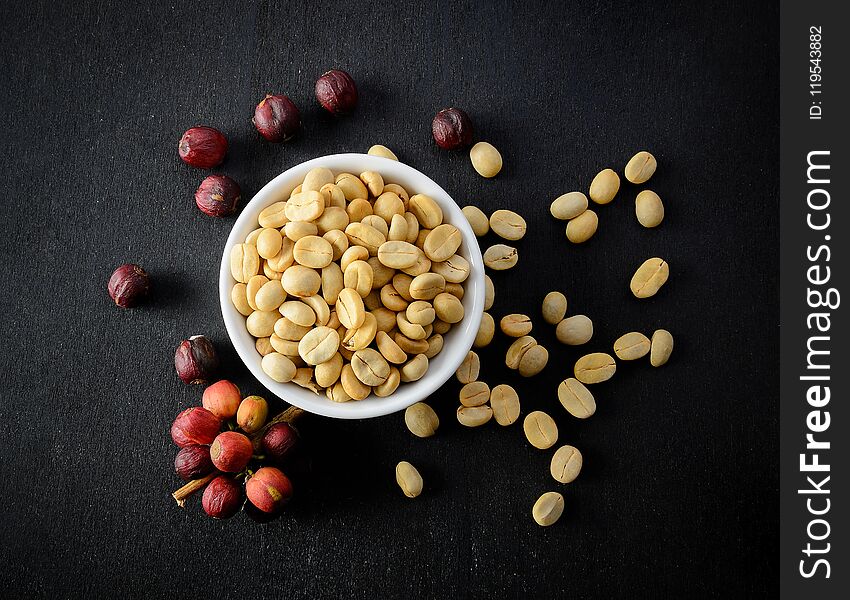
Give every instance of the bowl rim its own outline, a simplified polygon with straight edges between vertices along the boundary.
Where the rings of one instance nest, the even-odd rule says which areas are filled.
[[[359,419],[377,417],[397,412],[425,399],[452,377],[471,348],[480,326],[484,303],[484,267],[482,254],[475,235],[457,203],[438,183],[414,167],[391,159],[358,153],[343,153],[316,157],[288,168],[267,182],[242,209],[232,227],[224,246],[219,274],[219,294],[222,316],[230,340],[239,357],[254,377],[268,390],[288,403],[318,415],[344,419]],[[231,302],[231,288],[236,282],[230,271],[230,253],[233,246],[243,242],[248,233],[258,227],[257,216],[264,207],[288,197],[289,193],[303,178],[310,169],[321,166],[329,168],[335,173],[374,170],[387,177],[387,181],[394,182],[399,179],[416,182],[403,184],[406,189],[431,196],[444,212],[444,222],[450,222],[460,230],[463,238],[462,254],[470,264],[470,275],[464,283],[465,290],[463,300],[465,317],[448,335],[453,336],[434,360],[426,374],[418,381],[404,384],[388,397],[380,398],[370,395],[366,400],[335,403],[293,383],[280,383],[273,380],[262,370],[253,337],[245,329],[245,317],[238,312]],[[352,164],[360,165],[351,170]]]

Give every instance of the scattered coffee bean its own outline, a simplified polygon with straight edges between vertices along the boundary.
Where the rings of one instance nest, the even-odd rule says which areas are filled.
[[[579,450],[573,446],[569,445],[564,445],[557,450],[552,458],[550,466],[550,473],[555,480],[561,483],[569,483],[575,480],[579,474],[583,465],[583,458]]]
[[[484,405],[482,406],[470,407],[460,406],[457,410],[457,420],[463,425],[469,427],[477,427],[485,424],[493,417],[493,410],[488,406]]]
[[[649,228],[653,228],[659,225],[662,221],[664,217],[664,206],[658,194],[650,190],[643,190],[636,196],[635,205],[635,210],[638,221],[644,227]]]
[[[490,397],[490,405],[492,409],[494,418],[499,425],[506,426],[513,424],[518,418],[520,414],[520,403],[518,395],[514,388],[506,384],[501,384],[496,386],[491,390]]]
[[[422,478],[417,469],[410,462],[402,461],[397,464],[396,469],[396,479],[397,483],[407,498],[414,498],[420,495],[422,491],[424,483]]]
[[[532,329],[532,324],[531,320],[527,315],[517,314],[512,314],[504,316],[500,321],[500,330],[506,335],[516,338],[521,337],[530,333]]]
[[[555,326],[563,320],[567,310],[567,298],[560,292],[554,291],[547,294],[543,300],[542,309],[543,318],[548,323]]]
[[[588,388],[579,381],[572,378],[568,378],[561,383],[558,388],[558,397],[560,402],[569,413],[577,418],[584,419],[593,415],[596,410],[596,405],[594,397]]]
[[[653,333],[651,342],[650,361],[653,367],[660,367],[667,363],[672,352],[673,348],[673,338],[669,331],[660,328]]]
[[[523,423],[523,429],[526,437],[533,446],[539,449],[548,449],[556,443],[558,438],[558,429],[554,420],[547,414],[541,411],[533,411],[526,416]]]
[[[591,200],[598,204],[608,204],[615,198],[620,186],[620,179],[616,172],[611,169],[605,169],[595,176],[590,186],[589,196]]]
[[[650,340],[644,334],[637,332],[630,332],[622,336],[615,341],[613,346],[616,356],[622,360],[636,360],[646,355],[650,350]]]
[[[506,240],[515,241],[523,238],[527,229],[526,221],[518,214],[509,210],[496,210],[490,217],[489,221],[490,229],[499,236]]]
[[[581,192],[576,191],[567,193],[555,199],[550,206],[550,211],[553,217],[560,220],[570,220],[576,218],[588,209],[588,200],[586,195]]]
[[[549,526],[555,523],[562,515],[564,508],[564,499],[562,495],[556,492],[545,492],[535,503],[532,510],[533,519],[541,526]]]
[[[655,157],[650,153],[646,151],[641,151],[632,157],[626,165],[624,171],[626,179],[632,183],[637,184],[642,184],[649,180],[656,170],[657,164]]]
[[[601,383],[610,379],[614,374],[616,370],[616,364],[614,358],[606,353],[592,353],[579,358],[574,367],[575,378],[581,382],[587,384]]]
[[[668,279],[669,275],[669,266],[667,262],[660,258],[651,258],[642,263],[633,276],[630,283],[630,288],[635,297],[640,298],[647,298],[655,295]]]
[[[585,315],[575,315],[561,321],[557,326],[556,331],[556,337],[562,343],[568,345],[581,345],[586,343],[592,338],[593,332],[593,325],[591,320]]]
[[[428,405],[422,402],[418,402],[408,407],[405,411],[404,417],[405,423],[410,432],[421,438],[426,438],[434,435],[439,426],[439,418],[433,409]]]

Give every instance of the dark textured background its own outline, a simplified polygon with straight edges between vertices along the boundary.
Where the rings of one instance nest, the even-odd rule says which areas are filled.
[[[0,207],[2,342],[0,582],[10,596],[319,598],[324,597],[760,597],[776,592],[778,525],[777,416],[778,272],[778,10],[774,3],[586,2],[551,3],[533,10],[502,1],[466,7],[387,3],[178,2],[120,7],[107,2],[6,2],[0,8],[0,157],[4,194]],[[306,418],[312,470],[298,479],[298,497],[287,516],[262,526],[242,515],[223,523],[204,517],[196,500],[182,511],[171,501],[173,447],[167,431],[175,413],[200,401],[201,390],[178,382],[171,361],[178,340],[201,331],[213,337],[242,390],[262,393],[228,343],[216,300],[220,251],[233,219],[210,220],[195,209],[191,195],[205,173],[181,165],[175,149],[182,130],[197,123],[219,127],[232,147],[221,170],[239,180],[247,199],[280,170],[309,158],[383,143],[443,185],[462,204],[517,209],[529,222],[518,269],[496,275],[495,315],[524,311],[536,317],[535,334],[552,352],[548,368],[531,382],[499,367],[508,341],[500,336],[483,354],[485,380],[517,385],[525,412],[544,408],[558,420],[562,443],[576,444],[586,457],[579,480],[563,487],[548,475],[550,454],[529,447],[519,425],[465,430],[454,419],[458,385],[451,383],[430,400],[443,420],[438,436],[425,441],[410,436],[399,414],[363,423]],[[650,184],[664,199],[668,215],[659,230],[643,230],[633,217],[634,186],[625,185],[615,203],[599,208],[600,232],[582,248],[569,244],[547,209],[555,195],[583,188],[602,167],[618,168],[643,147],[656,154],[660,168]],[[584,352],[606,350],[621,333],[660,327],[673,331],[677,346],[667,367],[622,363],[614,380],[593,388],[600,409],[585,423],[572,418],[559,406],[554,389]],[[439,152],[430,138],[430,118],[444,105],[464,106],[474,120],[477,138],[492,141],[503,153],[506,167],[494,181],[477,177],[464,153]],[[255,103],[268,91],[286,93],[301,107],[305,132],[293,143],[274,146],[259,140],[249,121]],[[560,346],[537,312],[544,293],[556,288],[568,295],[571,314],[587,313],[597,326],[593,341],[580,349]],[[315,77],[335,65],[349,70],[359,84],[362,102],[352,117],[335,121],[321,113],[312,95]],[[149,306],[127,312],[112,306],[104,287],[113,267],[137,261],[151,272],[158,292]],[[672,279],[656,298],[639,302],[628,292],[628,280],[640,261],[656,254],[671,262]],[[530,517],[532,502],[545,490],[562,490],[568,507],[558,525],[540,529]],[[410,502],[396,488],[392,467],[403,458],[421,467],[427,485],[422,497]]]

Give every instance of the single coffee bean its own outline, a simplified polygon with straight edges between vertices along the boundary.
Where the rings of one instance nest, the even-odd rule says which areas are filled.
[[[439,426],[439,419],[435,411],[428,405],[422,402],[418,402],[408,407],[405,411],[404,417],[405,423],[410,432],[421,438],[426,438],[435,434]]]
[[[282,285],[285,291],[292,296],[301,297],[306,297],[314,295],[318,292],[321,286],[321,276],[316,270],[297,264],[291,266],[284,271],[282,279]]]
[[[359,380],[365,384],[373,387],[383,384],[389,375],[390,371],[390,367],[387,361],[378,351],[371,348],[364,348],[354,352],[351,361],[352,369]]]
[[[550,473],[555,480],[561,483],[569,483],[575,480],[580,473],[583,463],[583,459],[579,450],[573,446],[569,445],[564,445],[557,450],[552,458],[550,466]]]
[[[593,325],[591,320],[585,315],[575,315],[561,321],[557,326],[556,331],[556,337],[561,343],[569,345],[581,345],[586,343],[592,338],[593,332]]]
[[[298,341],[283,339],[274,332],[269,338],[270,343],[276,352],[277,352],[293,359],[300,358],[298,351]]]
[[[356,176],[350,173],[339,173],[335,179],[335,183],[343,192],[346,199],[350,202],[356,199],[366,199],[369,195],[366,185]]]
[[[616,364],[614,358],[606,353],[592,353],[579,358],[574,367],[575,378],[581,382],[587,384],[601,383],[610,379],[614,374],[616,370]]]
[[[258,310],[251,313],[246,320],[246,327],[249,333],[255,337],[269,337],[275,330],[275,325],[280,316],[277,311],[260,311]]]
[[[280,317],[274,322],[274,333],[280,338],[285,340],[300,341],[312,328],[297,325],[285,317]],[[277,314],[279,316],[279,312],[275,311]]]
[[[508,314],[500,320],[500,328],[503,333],[511,337],[518,338],[529,334],[532,329],[532,321],[527,315],[517,314]]]
[[[290,221],[312,221],[320,217],[325,207],[325,201],[323,195],[318,191],[303,191],[294,195],[286,202],[285,213],[286,218]]]
[[[633,276],[630,283],[630,288],[635,297],[640,298],[647,298],[655,295],[658,291],[666,282],[669,276],[669,266],[667,262],[660,258],[650,258],[643,263],[637,270]]]
[[[501,155],[496,148],[487,142],[482,141],[475,144],[470,151],[470,159],[475,170],[482,176],[486,178],[491,178],[496,176],[500,171],[502,167],[502,159]]]
[[[585,211],[588,207],[588,200],[586,195],[581,192],[576,191],[567,193],[560,196],[553,201],[550,207],[550,212],[555,219],[564,220],[570,220],[577,217]]]
[[[448,223],[444,223],[431,230],[426,237],[422,248],[427,257],[434,262],[441,262],[447,260],[453,256],[459,248],[462,242],[462,236],[459,230],[454,226]]]
[[[556,443],[558,438],[558,429],[554,420],[547,413],[540,411],[533,411],[526,416],[523,423],[523,429],[526,437],[533,446],[539,449],[548,449]]]
[[[490,229],[499,236],[507,240],[515,241],[523,238],[527,229],[526,221],[518,214],[509,210],[497,210],[491,216],[489,220]]]
[[[410,355],[424,354],[428,348],[427,340],[412,340],[399,332],[397,332],[391,335],[391,336],[398,346],[406,353]]]
[[[326,234],[332,231],[337,231],[333,236],[345,237],[345,245],[339,252],[340,256],[348,246],[348,240],[343,231],[350,222],[349,216],[343,207],[335,206],[328,206],[320,217],[313,223],[316,227],[316,232],[333,244]],[[339,259],[338,255],[335,260]]]
[[[518,261],[518,254],[516,248],[511,247],[503,244],[497,244],[488,248],[483,255],[484,263],[487,267],[498,271],[510,269],[516,265]]]
[[[429,362],[424,353],[422,354],[418,354],[401,368],[401,380],[404,382],[411,382],[419,380],[427,371]],[[426,350],[427,352],[427,342],[422,340]]]
[[[485,347],[490,344],[493,339],[495,332],[495,323],[493,317],[487,312],[483,312],[481,322],[473,344],[474,348],[480,348]]]
[[[393,364],[402,364],[408,360],[407,355],[389,335],[384,331],[378,331],[375,338],[378,349],[387,361]]]
[[[291,381],[296,372],[296,367],[290,358],[276,352],[272,352],[262,357],[261,364],[262,370],[270,377],[277,382],[282,383]]]
[[[397,156],[389,149],[385,146],[378,144],[370,147],[367,154],[380,157],[385,158],[396,161],[398,161]]]
[[[403,215],[394,214],[391,219],[387,237],[388,241],[406,241],[408,225],[406,220]]]
[[[584,419],[593,415],[596,410],[596,405],[595,400],[590,390],[579,381],[572,378],[568,378],[559,384],[558,391],[558,397],[560,402],[569,413],[577,418]]]
[[[303,192],[310,191],[318,191],[325,185],[334,183],[334,174],[330,169],[323,167],[316,167],[307,172],[303,180],[301,188]]]
[[[345,392],[352,400],[362,400],[369,396],[371,392],[371,387],[361,382],[356,376],[350,364],[345,364],[341,372],[340,381]]]
[[[338,351],[340,344],[340,337],[336,330],[323,326],[319,326],[311,330],[303,336],[299,343],[299,354],[304,361],[309,365],[317,365],[331,359],[334,354]]]
[[[343,357],[337,352],[328,360],[315,366],[314,373],[316,382],[320,387],[329,388],[335,384],[339,379],[343,365]]]
[[[400,376],[400,371],[395,367],[390,367],[390,374],[384,384],[376,387],[373,390],[374,396],[382,398],[387,397],[394,393],[399,386],[401,381]]]
[[[248,244],[237,244],[232,247],[230,258],[231,272],[234,279],[238,282],[247,284],[251,277],[259,273],[260,265],[260,258],[256,247]]]
[[[316,224],[312,222],[298,221],[291,221],[285,225],[284,230],[285,236],[294,242],[296,242],[304,237],[312,235],[315,236],[318,232],[318,228]]]
[[[370,256],[376,256],[379,248],[386,240],[385,236],[375,228],[360,222],[352,222],[346,227],[345,232],[351,245],[361,246],[367,249]]]
[[[518,395],[514,388],[506,384],[501,384],[496,386],[491,390],[490,399],[490,405],[492,409],[494,418],[499,425],[506,426],[513,424],[518,418],[520,414],[520,403]]]
[[[484,310],[486,311],[491,309],[495,299],[495,290],[494,285],[492,280],[489,276],[485,274],[485,295]]]
[[[637,184],[642,184],[649,180],[656,170],[657,164],[655,157],[650,153],[646,151],[640,151],[629,160],[624,171],[626,179],[632,183]]]
[[[373,290],[374,272],[371,266],[367,262],[358,260],[350,263],[344,271],[344,278],[343,280],[345,288],[349,288],[355,290],[363,299]]]
[[[588,209],[568,222],[566,228],[566,236],[569,241],[576,244],[585,242],[591,238],[596,232],[598,227],[598,217],[593,210]]]
[[[444,344],[444,339],[442,334],[435,333],[427,338],[428,346],[428,350],[424,353],[426,357],[430,360],[436,356],[442,351]]]
[[[257,310],[266,311],[271,311],[276,309],[283,303],[286,298],[286,293],[281,284],[281,280],[270,280],[263,284],[254,296],[254,302]]]
[[[548,362],[548,351],[541,345],[535,345],[530,348],[522,355],[518,368],[519,374],[524,377],[531,377],[537,375],[544,369]]]
[[[259,256],[266,259],[271,258],[277,255],[281,248],[283,239],[280,232],[276,229],[272,228],[264,228],[259,235],[256,242],[256,246]]]
[[[344,232],[339,229],[330,229],[332,230],[325,231],[322,236],[331,246],[332,250],[332,261],[339,261],[343,253],[348,249],[349,245],[348,239]]]
[[[365,171],[360,174],[361,181],[366,185],[369,192],[373,197],[379,197],[383,192],[384,184],[383,177],[377,171]]]
[[[552,325],[556,325],[563,320],[567,309],[567,298],[560,292],[555,291],[547,294],[543,300],[542,309],[542,313],[545,321]]]
[[[470,407],[485,405],[490,399],[490,388],[485,382],[479,381],[473,381],[463,386],[460,391],[459,395],[460,401],[463,406]]]
[[[362,298],[356,290],[349,288],[344,288],[339,294],[335,307],[337,315],[342,325],[349,329],[355,329],[361,326],[365,320],[365,309]]]
[[[512,343],[509,347],[506,354],[506,366],[511,369],[518,369],[521,359],[528,350],[537,344],[535,338],[528,336],[523,336]]]
[[[605,169],[595,176],[590,186],[589,196],[591,200],[598,204],[608,204],[615,198],[620,186],[620,179],[616,172],[611,169]]]
[[[635,205],[636,216],[640,224],[644,227],[649,228],[653,228],[659,225],[662,221],[664,217],[664,207],[659,195],[650,190],[643,190],[636,196]]]
[[[493,410],[488,406],[484,405],[482,406],[470,407],[462,406],[458,407],[456,415],[459,422],[463,425],[469,427],[477,427],[485,424],[493,417]]]
[[[555,523],[562,515],[564,508],[564,500],[562,495],[556,492],[546,492],[535,502],[532,511],[533,518],[538,525],[545,526],[549,526]]]
[[[337,301],[339,294],[344,288],[344,275],[338,264],[332,263],[327,267],[323,268],[320,275],[322,296],[325,301],[330,305],[335,305]]]
[[[300,301],[289,301],[283,303],[279,309],[280,314],[288,319],[297,325],[304,327],[310,327],[316,323],[316,313],[306,304]]]
[[[409,198],[409,210],[416,218],[421,226],[426,229],[434,229],[443,222],[443,213],[438,203],[429,196],[422,194],[417,194]]]
[[[405,461],[401,461],[396,467],[396,481],[406,497],[410,498],[414,498],[420,495],[423,489],[424,483],[422,478],[418,471],[413,465]]]
[[[635,360],[641,358],[650,352],[650,340],[644,334],[637,332],[630,332],[617,339],[614,343],[614,351],[617,357],[622,360]]]
[[[442,275],[447,282],[452,283],[463,283],[468,277],[471,271],[470,263],[460,255],[456,254],[445,261],[432,263],[432,271],[437,274]]]
[[[406,317],[409,322],[413,324],[417,324],[422,326],[426,326],[433,323],[436,318],[436,313],[434,307],[426,301],[420,301],[416,300],[408,305],[406,311]]]
[[[231,290],[231,301],[240,313],[244,316],[249,316],[254,309],[248,304],[247,295],[247,285],[244,283],[236,283]]]
[[[256,339],[255,348],[261,356],[265,356],[275,351],[270,341],[270,337],[262,337]]]
[[[259,225],[264,228],[279,228],[284,226],[289,221],[285,215],[286,201],[279,201],[270,205],[261,211],[258,216]]]
[[[485,235],[489,232],[489,221],[485,213],[475,206],[466,206],[461,210],[472,228],[474,233],[477,237],[481,237]]]
[[[455,375],[458,381],[462,384],[468,384],[477,380],[480,370],[480,360],[478,354],[473,351],[469,351],[461,364],[458,368]]]
[[[433,301],[433,305],[436,315],[439,319],[448,323],[453,324],[460,322],[464,316],[464,308],[460,300],[453,295],[444,292],[437,295]]]
[[[417,258],[415,263],[410,267],[401,270],[403,272],[414,277],[432,270],[432,262],[421,249],[417,247]]]
[[[651,342],[650,361],[653,367],[659,367],[667,363],[672,352],[673,348],[673,338],[670,332],[660,328],[653,333]]]
[[[418,257],[418,251],[416,247],[411,244],[404,241],[387,241],[379,246],[377,254],[378,260],[384,265],[393,269],[403,269],[408,268],[416,264]]]
[[[333,258],[333,248],[329,242],[323,238],[315,235],[308,235],[301,238],[296,241],[293,249],[293,256],[296,262],[304,266],[316,269],[324,268],[332,262]]]

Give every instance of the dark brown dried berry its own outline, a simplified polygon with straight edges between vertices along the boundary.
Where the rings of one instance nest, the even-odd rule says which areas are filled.
[[[178,347],[175,354],[175,367],[178,375],[185,384],[206,384],[214,375],[219,366],[219,362],[216,351],[212,343],[204,335],[198,335],[183,341]]]
[[[195,202],[199,209],[207,215],[215,217],[224,217],[233,213],[240,198],[241,192],[239,185],[232,179],[225,175],[211,175],[204,179],[195,193]]]
[[[444,149],[453,150],[462,148],[471,144],[473,137],[473,126],[470,118],[463,110],[456,108],[446,108],[437,113],[432,123],[432,133],[437,145]]]
[[[191,445],[183,448],[179,451],[175,459],[175,471],[180,478],[186,481],[198,478],[210,473],[215,469],[210,456],[210,447],[203,445]]]
[[[267,140],[271,142],[284,142],[293,138],[301,127],[300,114],[295,104],[286,95],[268,95],[257,105],[252,121],[259,133]]]
[[[135,306],[148,295],[150,288],[150,280],[148,274],[139,266],[135,264],[124,264],[117,268],[112,274],[108,282],[108,291],[115,304],[123,308],[129,308]]]
[[[211,444],[218,434],[221,427],[221,420],[209,411],[201,407],[193,407],[180,412],[171,426],[171,436],[176,445],[182,448],[194,445],[204,445]]]
[[[298,437],[296,430],[289,423],[278,423],[269,427],[264,434],[262,440],[262,446],[266,456],[275,461],[280,462],[286,458],[291,452],[293,448],[297,443]]]
[[[212,168],[222,163],[228,148],[227,140],[222,133],[211,127],[201,126],[191,128],[184,133],[180,140],[178,147],[179,155],[185,163],[198,168]]]
[[[202,500],[202,505],[205,512],[211,517],[221,519],[229,518],[235,515],[240,509],[244,501],[242,490],[239,484],[230,477],[222,475],[212,480],[207,486],[204,492]]]
[[[335,115],[344,115],[353,111],[357,105],[358,93],[354,80],[349,74],[341,70],[331,70],[322,75],[316,82],[315,91],[316,97],[319,102],[326,110]]]

